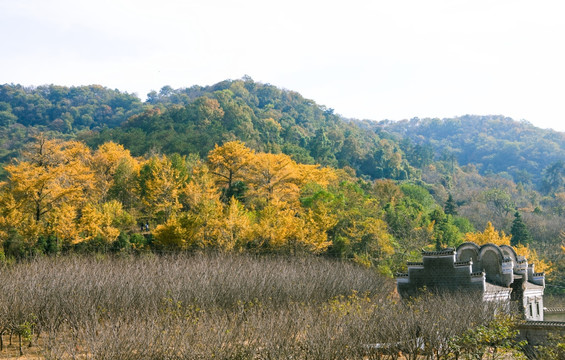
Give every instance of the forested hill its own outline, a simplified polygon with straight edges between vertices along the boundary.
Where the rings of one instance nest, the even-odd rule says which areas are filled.
[[[268,84],[257,83],[248,78],[240,80],[226,81],[210,86],[174,90],[165,86],[159,93],[151,92],[146,103],[152,106],[142,113],[130,118],[118,128],[108,129],[85,140],[93,146],[110,140],[120,142],[136,156],[151,152],[178,153],[182,155],[197,154],[203,157],[218,144],[233,140],[243,141],[254,150],[287,154],[300,163],[311,164],[317,163],[325,166],[353,168],[357,174],[372,178],[408,179],[414,170],[398,143],[373,131],[368,131],[334,113],[332,109],[321,106],[293,91],[283,90]]]
[[[395,122],[389,121],[383,121],[373,124],[375,129],[392,132],[402,138],[407,138],[419,145],[431,145],[437,155],[444,158],[454,155],[460,165],[474,164],[482,174],[494,174],[509,175],[515,182],[526,184],[533,183],[543,187],[548,191],[557,184],[552,184],[550,170],[557,171],[558,163],[565,158],[565,133],[537,128],[530,123],[523,121],[515,121],[510,118],[499,116],[481,116],[468,115],[460,117],[447,119],[428,118],[424,119],[417,118]]]
[[[96,85],[73,87],[50,85],[35,87],[26,87],[19,85],[0,84],[0,165],[9,162],[12,158],[17,156],[19,151],[25,143],[29,142],[31,137],[39,132],[48,132],[57,137],[73,137],[79,132],[87,130],[98,130],[104,128],[117,126],[134,114],[141,113],[146,106],[140,99],[134,95]]]
[[[284,232],[288,229],[316,230],[324,246],[321,252],[379,266],[388,275],[405,265],[406,260],[419,258],[422,247],[454,247],[484,230],[485,242],[510,241],[503,232],[514,235],[523,221],[535,236],[523,235],[524,240],[560,266],[555,274],[565,274],[565,254],[561,255],[560,246],[565,240],[562,226],[565,209],[565,134],[539,129],[530,124],[496,116],[468,116],[452,119],[418,119],[396,122],[347,119],[293,91],[243,78],[211,85],[177,89],[165,86],[158,92],[152,91],[144,102],[134,95],[94,85],[81,87],[0,85],[0,163],[4,172],[0,179],[0,242],[7,256],[18,257],[33,251],[48,252],[55,238],[66,237],[66,245],[95,246],[100,238],[119,249],[140,233],[139,223],[152,226],[152,236],[196,241],[180,248],[193,249],[208,246],[200,240],[219,241],[227,222],[239,217],[248,223],[238,247],[254,249],[284,249],[293,253],[296,241],[313,238],[309,233]],[[231,167],[226,174],[217,171],[225,158],[243,162],[237,180]],[[51,145],[53,166],[42,159],[44,144]],[[44,176],[51,175],[52,187],[43,198]],[[98,230],[91,227],[90,215],[104,222]],[[277,235],[264,243],[256,243],[266,233]],[[281,189],[260,187],[275,181]],[[68,227],[53,227],[56,222],[67,221]],[[52,235],[63,228],[68,234]]]
[[[15,123],[27,126],[43,126],[47,129],[64,133],[68,133],[79,130],[104,127],[111,127],[118,126],[130,116],[142,111],[143,104],[139,98],[134,95],[110,89],[97,85],[74,87],[67,87],[52,85],[48,85],[36,87],[26,87],[19,85],[11,85],[5,84],[0,86],[0,126],[8,126]]]
[[[414,119],[395,122],[351,121],[293,91],[285,90],[244,77],[238,80],[227,80],[210,86],[175,89],[165,85],[159,92],[152,91],[144,102],[134,95],[96,85],[76,87],[49,85],[34,87],[15,85],[0,85],[0,163],[7,163],[31,136],[39,132],[51,132],[54,136],[67,138],[78,137],[94,147],[111,140],[122,144],[136,156],[159,152],[165,153],[196,154],[203,157],[217,144],[236,139],[259,151],[287,154],[300,163],[352,168],[357,175],[372,179],[385,178],[400,180],[419,177],[419,170],[436,161],[457,161],[459,165],[473,164],[481,174],[499,174],[518,183],[530,185],[550,193],[565,185],[565,164],[560,161],[565,158],[565,134],[537,128],[526,122],[519,122],[500,116],[466,116],[450,119]]]
[[[243,141],[254,150],[289,154],[296,161],[308,164],[318,163],[336,167],[350,167],[370,178],[407,179],[413,171],[396,142],[366,131],[310,100],[303,98],[300,94],[244,78],[240,80],[227,80],[211,86],[176,89],[166,86],[158,92],[150,92],[145,103],[135,96],[99,86],[65,87],[52,85],[36,87],[25,87],[18,85],[0,85],[0,162],[4,163],[13,157],[30,136],[39,132],[49,132],[58,137],[77,137],[94,146],[110,140],[124,144],[135,156],[154,152],[206,155],[217,144],[236,139]]]

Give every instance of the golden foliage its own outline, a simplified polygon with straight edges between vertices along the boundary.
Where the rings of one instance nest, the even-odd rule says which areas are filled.
[[[2,189],[2,201],[5,205],[3,219],[17,219],[16,221],[7,223],[5,227],[12,228],[31,242],[40,234],[48,234],[54,225],[49,225],[49,220],[56,220],[64,227],[61,231],[66,237],[77,239],[68,228],[73,219],[72,209],[82,206],[95,198],[94,183],[94,173],[89,166],[91,159],[90,151],[84,144],[74,141],[49,140],[41,135],[23,154],[23,158],[5,167],[9,180]]]
[[[74,244],[82,240],[79,236],[80,229],[77,226],[77,209],[73,206],[69,204],[62,204],[62,205],[49,214],[49,233],[55,235],[57,239],[61,240],[61,241]]]
[[[405,243],[412,242],[416,236],[407,236],[403,246],[400,234],[395,241],[383,219],[386,204],[398,204],[404,195],[393,181],[385,180],[370,183],[356,178],[354,169],[337,170],[319,165],[298,164],[286,154],[256,153],[239,141],[227,142],[209,152],[206,162],[177,156],[155,155],[146,160],[136,159],[121,145],[110,142],[101,145],[93,152],[80,142],[47,139],[40,136],[27,150],[20,160],[6,166],[7,181],[0,185],[0,235],[2,240],[14,234],[25,239],[31,246],[41,235],[54,236],[58,243],[72,244],[91,239],[101,239],[107,242],[115,241],[122,231],[126,236],[151,221],[155,245],[164,249],[181,249],[214,248],[224,252],[246,249],[269,252],[303,252],[318,253],[326,251],[334,240],[332,250],[344,257],[354,257],[374,265],[381,261],[386,262],[397,249],[411,249]],[[480,243],[492,242],[500,244],[509,242],[509,236],[496,232],[490,223],[483,233],[467,234],[468,240]],[[221,119],[217,100],[204,100],[197,109],[210,124]],[[421,238],[429,240],[434,226],[426,230],[425,222],[413,220],[421,228],[410,229]],[[389,160],[394,163],[397,159],[393,153]],[[267,120],[276,129],[276,121]]]
[[[506,245],[510,246],[511,236],[506,235],[503,231],[497,232],[491,222],[488,222],[487,226],[483,232],[467,233],[465,235],[465,241],[473,242],[479,245],[483,245],[489,243],[497,245]]]
[[[215,176],[215,181],[218,186],[223,187],[231,187],[234,182],[244,180],[244,174],[250,161],[254,155],[253,151],[246,147],[244,143],[240,141],[232,141],[226,143],[220,147],[216,144],[214,150],[210,151],[208,158],[208,162],[210,166],[211,173]]]
[[[174,167],[170,159],[165,156],[156,156],[149,160],[149,165],[150,173],[145,183],[145,193],[142,199],[143,204],[159,219],[167,219],[172,215],[176,214],[182,207],[180,200],[180,196],[185,190],[187,177]]]
[[[80,221],[80,226],[82,235],[84,239],[91,239],[97,236],[101,231],[103,220],[103,215],[95,206],[91,204],[87,204],[82,210],[82,215]]]
[[[253,241],[255,246],[259,248],[278,250],[282,249],[287,245],[289,240],[295,229],[299,224],[294,211],[290,209],[284,209],[272,204],[268,205],[259,212],[258,216],[258,220],[254,227]]]
[[[96,175],[96,186],[102,198],[106,197],[109,190],[120,182],[120,176],[124,169],[128,169],[131,174],[138,174],[140,169],[140,165],[138,161],[130,155],[130,151],[126,149],[121,145],[112,142],[108,142],[99,146],[92,158],[92,167]]]
[[[313,211],[309,209],[302,211],[286,206],[283,202],[274,201],[262,209],[258,214],[258,218],[253,227],[252,243],[255,247],[266,250],[283,251],[293,253],[305,251],[317,253],[326,250],[330,243],[327,237],[327,230],[336,223],[335,218],[329,214]]]
[[[237,211],[242,205],[235,204],[224,213],[224,206],[219,198],[219,192],[215,185],[212,175],[205,164],[199,163],[194,167],[191,179],[182,189],[182,195],[186,209],[181,212],[175,212],[165,224],[157,226],[153,233],[159,245],[166,248],[178,248],[185,249],[193,247],[213,247],[229,251],[235,247],[238,239],[244,231],[238,228],[236,222],[241,221],[244,228],[246,219]],[[167,240],[167,236],[172,237]]]
[[[213,240],[210,242],[212,247],[225,251],[229,251],[235,249],[241,249],[251,240],[252,232],[252,220],[251,215],[238,200],[231,198],[229,203],[225,208],[221,216],[214,218],[209,224],[213,229]]]
[[[255,201],[263,201],[267,204],[275,202],[284,202],[290,203],[298,201],[299,191],[298,185],[300,176],[298,165],[287,155],[283,154],[260,153],[255,155],[251,163],[248,178],[250,198]]]
[[[158,225],[153,232],[156,244],[162,247],[172,249],[186,249],[188,245],[187,241],[188,235],[186,231],[181,224],[180,219],[176,216],[172,216],[163,224]]]
[[[353,221],[347,229],[347,234],[349,238],[360,246],[361,253],[369,254],[375,259],[379,260],[394,253],[393,238],[389,232],[386,223],[379,219],[371,218],[367,218],[359,221]]]
[[[311,183],[316,183],[320,185],[325,187],[337,181],[338,176],[335,170],[327,167],[322,167],[318,165],[296,164],[298,172],[298,184],[301,186]]]
[[[116,240],[120,233],[120,229],[115,224],[119,223],[119,219],[124,217],[124,212],[120,203],[116,201],[107,202],[98,207],[88,204],[82,209],[82,216],[80,220],[80,227],[84,239],[91,239],[95,237],[101,237],[104,241],[109,242]]]
[[[320,253],[326,250],[331,243],[328,239],[327,231],[337,224],[337,220],[336,216],[327,212],[323,212],[308,209],[302,213],[302,222],[303,224],[301,228],[297,229],[297,243],[302,247],[313,253]]]
[[[525,257],[528,261],[528,263],[533,263],[534,265],[535,272],[545,272],[547,275],[553,271],[553,264],[549,261],[547,262],[539,257],[536,251],[528,245],[525,246],[521,244],[519,244],[513,248],[516,250],[517,255]]]
[[[212,202],[219,201],[219,191],[215,185],[212,175],[206,165],[201,163],[199,163],[194,167],[192,175],[190,180],[183,190],[183,196],[185,196],[185,201],[188,208],[192,209],[201,205],[206,202]]]

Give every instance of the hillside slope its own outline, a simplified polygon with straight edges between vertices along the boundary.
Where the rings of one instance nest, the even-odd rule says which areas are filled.
[[[481,116],[468,115],[460,117],[447,119],[414,119],[395,122],[382,121],[374,125],[377,130],[392,132],[400,137],[405,137],[420,145],[430,145],[438,156],[447,156],[454,155],[460,165],[474,164],[479,170],[481,174],[508,174],[517,183],[542,185],[544,178],[544,170],[556,162],[565,158],[565,134],[551,130],[540,129],[527,122],[519,122],[503,116]]]
[[[277,153],[282,152],[289,155],[296,161],[308,164],[317,163],[328,166],[353,168],[358,174],[373,178],[408,179],[414,172],[398,143],[381,134],[366,130],[336,114],[331,109],[321,106],[293,91],[283,90],[271,85],[258,83],[247,78],[240,80],[226,81],[210,86],[174,90],[166,86],[158,93],[150,93],[147,102],[151,107],[141,114],[133,116],[119,127],[105,130],[86,139],[93,146],[109,140],[118,141],[137,155],[153,152],[206,155],[215,145],[234,140],[242,141],[255,150]]]
[[[7,162],[34,133],[49,132],[54,136],[68,138],[78,136],[94,147],[110,139],[124,145],[137,156],[153,152],[206,155],[215,145],[238,139],[259,151],[284,152],[299,162],[353,168],[358,175],[373,179],[380,178],[404,179],[418,177],[418,170],[437,160],[456,160],[462,166],[472,164],[483,174],[498,174],[524,185],[532,184],[548,192],[557,188],[547,183],[548,177],[565,177],[565,166],[561,175],[559,165],[552,175],[543,172],[565,158],[565,134],[538,128],[527,122],[520,122],[501,116],[479,116],[473,115],[444,119],[415,119],[399,121],[365,121],[349,120],[335,113],[331,109],[304,98],[299,93],[256,82],[248,77],[237,80],[227,80],[210,86],[175,89],[165,85],[159,92],[151,91],[144,103],[134,95],[96,85],[75,87],[51,85],[31,87],[10,84],[0,85],[0,162]],[[564,184],[557,179],[557,187]]]

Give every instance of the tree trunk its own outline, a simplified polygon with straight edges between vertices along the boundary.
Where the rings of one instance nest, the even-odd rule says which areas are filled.
[[[41,208],[39,203],[36,204],[35,219],[38,223],[41,217]]]
[[[19,355],[22,356],[23,356],[22,342],[22,338],[21,334],[18,334],[19,340]]]

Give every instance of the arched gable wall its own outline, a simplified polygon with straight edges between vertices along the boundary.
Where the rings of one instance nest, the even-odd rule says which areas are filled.
[[[478,272],[482,270],[479,254],[480,250],[479,246],[474,243],[470,242],[466,242],[457,247],[456,252],[456,260],[457,262],[472,260],[473,264],[472,266],[473,272]]]
[[[503,252],[504,255],[510,257],[515,265],[517,262],[517,255],[515,251],[511,246],[507,245],[501,245],[500,248]]]
[[[493,281],[498,283],[502,281],[502,265],[504,254],[501,249],[497,245],[493,244],[485,244],[480,247],[479,256],[480,262],[481,260],[482,269],[486,274],[487,280]]]

